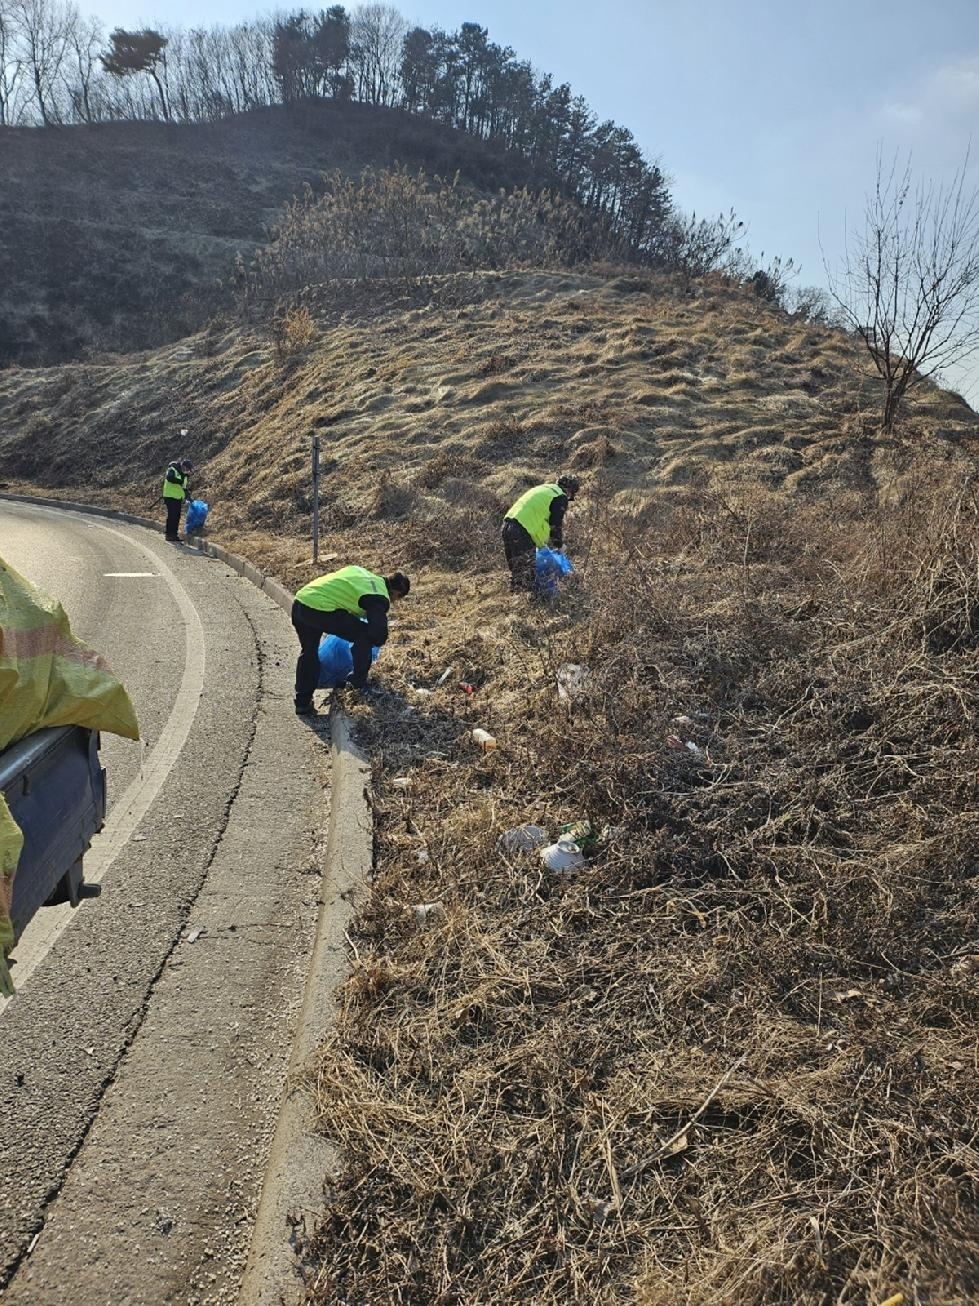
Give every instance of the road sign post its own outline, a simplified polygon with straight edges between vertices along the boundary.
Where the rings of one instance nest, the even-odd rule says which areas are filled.
[[[319,490],[320,468],[319,460],[320,448],[320,439],[319,435],[314,435],[312,446],[312,472],[313,508],[312,524],[313,538],[312,558],[314,563],[318,562],[319,542]]]

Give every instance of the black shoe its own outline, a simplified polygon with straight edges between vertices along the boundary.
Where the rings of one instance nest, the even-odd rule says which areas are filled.
[[[306,717],[313,716],[317,716],[318,712],[312,700],[301,700],[297,699],[295,702],[295,711],[297,715]]]

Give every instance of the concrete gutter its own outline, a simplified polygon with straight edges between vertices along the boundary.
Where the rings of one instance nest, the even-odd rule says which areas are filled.
[[[351,739],[348,719],[340,710],[331,711],[333,774],[329,831],[321,910],[282,1106],[270,1153],[239,1301],[242,1306],[275,1306],[297,1302],[303,1292],[302,1263],[303,1246],[322,1210],[325,1179],[337,1168],[337,1152],[316,1129],[315,1084],[311,1075],[314,1055],[334,1025],[332,997],[348,972],[346,934],[363,901],[373,853],[372,817],[366,798],[370,781],[370,764]]]
[[[246,1267],[239,1294],[239,1306],[288,1306],[299,1301],[305,1287],[302,1277],[302,1247],[321,1211],[325,1179],[336,1168],[338,1154],[317,1129],[313,1058],[334,1024],[334,996],[348,972],[346,934],[364,899],[373,859],[373,824],[369,799],[370,765],[351,737],[349,717],[335,707],[331,712],[331,783],[328,834],[319,918],[279,1116],[268,1159]],[[277,578],[266,575],[251,563],[208,540],[189,541],[189,547],[219,560],[262,590],[288,615],[294,596]],[[0,500],[85,513],[133,524],[163,534],[162,523],[119,511],[70,501],[0,492]]]

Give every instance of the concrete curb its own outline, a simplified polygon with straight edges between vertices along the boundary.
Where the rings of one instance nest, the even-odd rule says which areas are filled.
[[[351,737],[349,718],[336,707],[331,712],[331,784],[328,834],[319,918],[280,1111],[268,1159],[239,1298],[240,1306],[278,1306],[299,1299],[304,1287],[301,1275],[300,1244],[321,1212],[325,1178],[338,1162],[336,1152],[316,1128],[312,1057],[332,1026],[334,994],[347,973],[346,933],[363,900],[373,859],[373,823],[369,801],[370,765]],[[294,596],[277,578],[265,575],[253,564],[208,540],[196,540],[189,546],[220,561],[261,589],[288,615]],[[0,500],[86,513],[125,522],[163,533],[163,524],[131,514],[76,502],[0,492]]]
[[[301,1277],[301,1242],[310,1235],[322,1208],[325,1178],[337,1166],[338,1156],[332,1145],[315,1130],[315,1086],[312,1076],[312,1058],[333,1025],[329,1002],[347,973],[346,934],[364,899],[373,852],[372,816],[366,796],[370,782],[370,764],[351,739],[348,717],[338,710],[331,711],[333,780],[323,896],[304,999],[288,1073],[286,1090],[270,1154],[249,1255],[239,1297],[240,1306],[273,1306],[298,1301],[305,1285]]]

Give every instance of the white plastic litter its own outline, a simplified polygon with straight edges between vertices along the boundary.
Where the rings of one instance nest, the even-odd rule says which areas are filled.
[[[497,747],[497,741],[490,733],[481,728],[476,728],[471,731],[471,736],[474,742],[480,746],[485,751],[491,751]]]
[[[526,824],[506,830],[499,838],[499,845],[502,851],[510,855],[517,855],[534,851],[546,843],[548,838],[548,833],[544,828],[534,824]]]
[[[584,693],[590,670],[585,666],[580,664],[565,663],[557,670],[557,691],[559,699],[563,702],[571,702],[580,697]]]
[[[391,783],[392,787],[403,789],[409,788],[411,784],[410,778],[406,776],[400,776],[392,778]]]
[[[416,923],[421,927],[425,927],[431,922],[440,918],[445,913],[441,902],[435,902],[416,904],[411,909]]]
[[[557,842],[540,849],[540,857],[546,868],[556,873],[568,873],[580,868],[587,863],[576,842],[566,836],[561,836]]]
[[[668,746],[676,751],[689,753],[694,757],[701,760],[705,759],[707,756],[706,750],[701,747],[691,740],[684,741],[678,736],[671,734],[666,737],[666,742]]]

